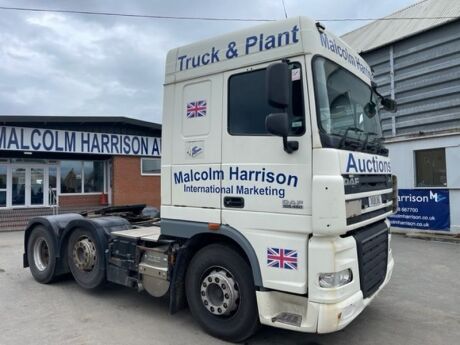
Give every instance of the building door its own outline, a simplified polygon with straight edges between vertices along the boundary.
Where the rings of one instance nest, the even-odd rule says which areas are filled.
[[[8,166],[5,164],[0,164],[0,208],[3,208],[7,206],[7,186]]]
[[[12,176],[11,199],[11,204],[13,207],[22,206],[26,206],[26,167],[12,167]]]
[[[298,141],[298,150],[291,153],[286,152],[281,138],[268,133],[265,125],[268,114],[283,111],[273,107],[268,103],[266,93],[266,64],[224,73],[224,117],[222,123],[222,169],[224,178],[222,180],[222,224],[227,224],[238,230],[252,244],[260,263],[267,262],[267,253],[272,250],[296,252],[295,277],[290,269],[274,269],[264,264],[262,270],[265,286],[272,288],[283,287],[291,292],[305,293],[307,277],[307,258],[305,250],[308,238],[307,232],[311,222],[311,181],[312,153],[310,118],[308,111],[307,99],[302,96],[306,93],[306,71],[303,57],[290,59],[289,67],[291,71],[290,104],[286,110],[289,115],[290,125],[290,140]]]
[[[44,191],[45,187],[44,178],[44,167],[34,167],[29,169],[30,189],[30,206],[40,206],[44,205],[45,201],[45,195]]]
[[[47,178],[47,171],[46,166],[42,165],[27,166],[23,165],[13,165],[11,168],[11,196],[10,205],[13,207],[32,207],[43,206],[48,203],[48,187],[45,181]]]

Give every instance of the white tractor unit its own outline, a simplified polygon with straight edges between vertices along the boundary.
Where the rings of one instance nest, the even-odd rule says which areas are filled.
[[[338,331],[355,319],[389,281],[394,265],[391,249],[388,218],[396,209],[396,178],[392,176],[388,152],[382,145],[379,108],[395,111],[395,102],[382,96],[376,89],[370,68],[359,55],[322,25],[303,16],[253,27],[171,50],[166,60],[162,130],[161,217],[152,217],[143,210],[145,205],[115,206],[84,214],[66,214],[33,218],[26,229],[24,263],[38,282],[49,283],[59,275],[71,272],[78,284],[87,289],[97,288],[107,281],[146,291],[156,297],[169,296],[171,314],[188,305],[196,321],[210,334],[225,340],[238,342],[250,337],[261,324],[302,332],[325,333]]]

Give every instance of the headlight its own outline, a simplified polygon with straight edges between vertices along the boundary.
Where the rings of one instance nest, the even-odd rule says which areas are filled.
[[[342,286],[347,284],[352,281],[352,277],[353,278],[351,269],[346,269],[339,272],[327,273],[320,273],[319,276],[319,283],[320,287],[325,288],[333,288]]]

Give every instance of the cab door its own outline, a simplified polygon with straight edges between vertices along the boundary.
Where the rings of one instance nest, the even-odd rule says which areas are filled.
[[[170,147],[171,167],[162,169],[170,169],[171,187],[170,200],[171,206],[162,205],[162,217],[166,218],[202,222],[221,223],[221,142],[220,138],[222,125],[222,73],[194,79],[175,84],[174,103],[174,111],[168,114],[163,127],[171,131],[165,135],[165,141]]]
[[[224,89],[222,141],[222,169],[224,176],[222,183],[222,223],[230,225],[249,239],[257,254],[264,282],[264,286],[299,293],[306,292],[306,262],[307,234],[310,228],[311,206],[311,130],[309,117],[304,57],[290,59],[289,66],[291,73],[291,101],[288,109],[291,135],[288,139],[298,141],[299,149],[289,154],[283,148],[282,138],[269,134],[265,128],[265,119],[268,114],[283,111],[268,105],[265,85],[267,64],[227,72],[224,76]],[[282,259],[291,256],[288,260]]]

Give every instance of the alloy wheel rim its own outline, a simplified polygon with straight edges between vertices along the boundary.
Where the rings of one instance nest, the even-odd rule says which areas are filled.
[[[46,270],[49,264],[49,249],[48,245],[46,241],[42,236],[35,241],[33,249],[33,254],[35,266],[36,266],[38,270],[42,272]]]
[[[204,274],[201,282],[200,289],[201,300],[205,308],[212,314],[217,316],[228,317],[235,313],[239,306],[240,298],[239,287],[233,275],[227,270],[221,267],[213,267]]]

